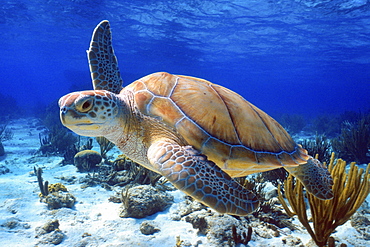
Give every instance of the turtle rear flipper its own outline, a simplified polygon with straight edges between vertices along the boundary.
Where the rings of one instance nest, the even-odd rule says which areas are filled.
[[[294,176],[303,184],[307,191],[315,196],[320,199],[324,200],[333,199],[333,193],[332,188],[333,184],[333,180],[327,168],[322,165],[317,159],[311,158],[304,164],[300,165],[297,167],[283,167],[287,170]]]
[[[248,214],[257,209],[259,202],[255,194],[245,188],[233,180],[228,174],[223,171],[215,164],[190,146],[182,146],[164,141],[155,142],[149,149],[148,157],[154,168],[169,180],[175,187],[220,213],[243,216]]]

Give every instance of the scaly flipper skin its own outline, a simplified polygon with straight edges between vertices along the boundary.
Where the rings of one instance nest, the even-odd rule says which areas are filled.
[[[325,200],[333,198],[333,193],[332,188],[333,184],[333,180],[327,168],[322,165],[319,161],[311,157],[306,164],[299,165],[298,167],[285,167],[286,171],[287,170],[299,180],[303,184],[307,191],[314,195],[320,199]]]
[[[112,37],[109,22],[105,20],[98,24],[94,31],[90,45],[89,51],[87,51],[92,80],[94,86],[94,90],[107,90],[117,94],[122,90],[122,84],[123,82],[121,78],[117,60],[112,46]]]
[[[182,146],[164,141],[158,141],[151,145],[148,151],[148,158],[153,167],[170,181],[175,187],[210,207],[221,213],[244,216],[252,212],[258,207],[259,203],[257,197],[252,193],[236,182],[228,175],[224,172],[215,164],[190,146]]]

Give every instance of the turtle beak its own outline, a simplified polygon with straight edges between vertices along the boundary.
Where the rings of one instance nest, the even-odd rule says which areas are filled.
[[[62,124],[69,128],[69,126],[89,126],[94,124],[98,124],[99,123],[94,123],[88,118],[86,114],[82,113],[80,113],[71,108],[69,108],[65,106],[62,106],[60,110],[60,117]],[[95,129],[97,128],[96,126]]]
[[[64,106],[60,108],[60,119],[63,125],[67,127],[70,125],[76,125],[78,121],[75,121],[79,118],[81,118],[77,116],[79,115],[72,109],[67,108],[69,107]]]

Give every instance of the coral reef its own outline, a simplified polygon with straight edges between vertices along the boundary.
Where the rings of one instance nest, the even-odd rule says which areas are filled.
[[[63,155],[64,159],[63,158],[62,164],[74,164],[74,160],[75,156],[79,151],[90,150],[91,150],[93,146],[92,143],[93,139],[89,137],[86,143],[87,144],[80,144],[81,140],[81,138],[82,137],[78,136],[78,143],[73,144],[75,145],[70,145],[65,151]]]
[[[41,202],[47,203],[48,209],[58,209],[63,207],[72,208],[76,202],[76,198],[71,194],[67,191],[67,189],[64,185],[60,183],[52,184],[49,185],[48,180],[43,183],[42,174],[42,170],[41,168],[37,168],[37,170],[34,166],[34,171],[37,177],[39,186],[41,191],[40,196],[39,194],[40,199],[40,203]]]
[[[281,211],[276,205],[277,199],[276,200],[277,192],[275,187],[272,189],[266,189],[268,182],[266,179],[266,174],[260,172],[259,174],[245,178],[238,178],[237,180],[242,186],[251,191],[255,194],[260,202],[258,209],[251,214],[256,218],[262,221],[267,223],[272,224],[280,228],[292,226],[288,219]],[[272,173],[268,173],[271,177],[269,178],[273,181]],[[274,182],[278,181],[277,177]],[[286,175],[282,175],[281,179]]]
[[[130,170],[131,166],[133,166],[135,165],[133,161],[126,157],[124,154],[120,154],[113,162],[113,168],[115,171]]]
[[[111,186],[118,186],[123,187],[130,183],[133,184],[150,184],[154,187],[162,177],[162,176],[143,167],[130,160],[125,158],[125,157],[121,155],[110,165],[101,162],[99,166],[91,172],[87,174],[85,178],[81,178],[80,180],[83,184],[81,187],[87,188],[86,187],[99,185],[103,187],[108,190],[112,190]],[[112,198],[113,202],[114,201],[120,200]]]
[[[65,128],[60,126],[52,126],[47,133],[43,135],[41,133],[39,136],[40,143],[40,147],[39,152],[44,155],[59,155],[63,156],[69,149],[75,149],[75,144],[78,140],[78,139],[75,135],[70,132]]]
[[[125,192],[122,192],[122,210],[119,217],[124,217],[143,218],[150,215],[163,211],[173,203],[173,196],[172,196],[149,185],[140,185],[125,190]]]
[[[36,228],[36,234],[35,238],[40,238],[39,244],[45,244],[49,245],[50,244],[57,245],[61,243],[64,240],[65,236],[59,229],[59,221],[57,220],[50,220],[42,226]]]
[[[88,138],[86,142],[86,144],[82,144],[78,149],[78,151],[88,150],[92,150],[93,146],[93,140],[92,138]]]
[[[97,141],[100,147],[100,153],[102,157],[106,160],[108,159],[107,156],[107,152],[111,150],[115,145],[107,139],[104,137],[96,137],[96,141]]]
[[[92,170],[102,161],[102,157],[98,152],[91,150],[85,150],[78,152],[74,157],[74,164],[77,168],[79,172],[88,172]]]
[[[365,163],[370,162],[370,156],[366,156],[370,148],[370,115],[366,117],[364,117],[357,122],[353,123],[346,121],[343,124],[340,136],[332,140],[332,144],[334,151],[341,157],[347,160],[355,161],[361,163]]]
[[[42,122],[47,130],[39,134],[40,148],[38,152],[45,156],[54,155],[63,156],[65,159],[62,164],[66,164],[73,163],[73,157],[79,150],[76,144],[79,140],[79,138],[62,125],[60,121],[59,112],[58,102],[54,101],[47,106],[44,111],[41,115]]]
[[[279,185],[277,184],[282,184],[285,179],[287,178],[288,174],[288,172],[283,168],[278,168],[280,169],[276,169],[260,173],[260,174],[256,176],[261,178],[256,178],[260,180],[259,183],[270,182],[276,187]]]
[[[74,164],[74,157],[78,151],[77,145],[75,144],[76,145],[72,145],[68,147],[67,147],[63,155],[64,160],[60,163],[64,165],[70,164]]]
[[[186,222],[192,223],[194,229],[198,229],[200,233],[206,235],[208,239],[215,243],[221,243],[225,244],[226,243],[230,246],[233,241],[232,228],[236,226],[240,227],[241,225],[240,221],[236,218],[229,215],[225,215],[215,214],[209,211],[202,210],[200,211],[195,211],[191,213],[184,218]]]
[[[154,187],[160,179],[164,177],[139,165],[127,158],[123,155],[119,155],[115,161],[111,165],[107,165],[107,162],[101,164],[96,168],[92,174],[89,173],[81,182],[86,183],[82,186],[86,187],[90,186],[101,185],[107,189],[111,186],[124,186],[130,183],[135,184],[150,184]]]
[[[76,198],[70,193],[62,191],[57,191],[59,192],[54,192],[46,196],[40,198],[40,201],[46,203],[48,207],[48,209],[58,209],[64,207],[68,208],[72,208],[76,202]]]
[[[155,233],[160,231],[160,230],[155,224],[153,221],[145,221],[141,223],[140,228],[141,233],[145,235],[151,235]]]
[[[43,234],[49,233],[58,229],[59,229],[59,221],[57,220],[50,220],[41,227],[37,227],[36,230],[37,235],[35,236],[45,235]]]
[[[255,241],[258,237],[267,238],[272,238],[280,235],[281,229],[288,231],[297,229],[292,223],[292,219],[283,213],[273,195],[275,193],[270,193],[272,185],[265,180],[261,186],[259,182],[263,179],[262,176],[252,179],[250,175],[248,178],[238,179],[241,184],[253,188],[255,193],[258,191],[261,204],[266,206],[258,209],[258,213],[250,214],[245,217],[236,217],[228,215],[221,215],[210,210],[199,202],[195,201],[190,197],[186,197],[186,199],[180,203],[178,209],[171,214],[171,219],[176,221],[183,220],[192,224],[193,228],[198,229],[200,234],[206,235],[207,239],[215,246],[237,246],[242,241],[248,242],[250,236]],[[251,227],[253,230],[253,235],[250,231]],[[264,204],[264,200],[269,201]],[[267,183],[269,187],[267,189]]]
[[[49,192],[50,193],[57,192],[61,191],[66,192],[68,191],[66,187],[62,184],[61,183],[58,183],[54,184],[50,184],[48,188]]]
[[[28,229],[32,227],[27,223],[22,222],[19,218],[15,217],[11,217],[6,219],[3,218],[1,222],[0,227],[10,229],[8,230],[13,230],[18,228],[21,229]]]
[[[370,240],[370,216],[370,209],[368,205],[366,209],[359,210],[351,219],[351,226],[355,228],[357,232],[359,232],[364,239],[366,240]]]
[[[234,243],[235,245],[240,244],[242,244],[247,245],[251,239],[252,235],[252,227],[249,226],[247,232],[243,232],[240,234],[237,233],[237,228],[233,224],[232,231]]]
[[[328,162],[330,161],[331,151],[331,145],[330,141],[326,136],[325,134],[318,134],[316,133],[315,137],[313,140],[309,139],[305,139],[304,141],[299,144],[301,144],[303,148],[307,150],[309,155],[313,156],[317,155],[316,159],[320,160],[322,162]]]
[[[144,184],[150,184],[154,186],[162,176],[152,171],[151,171],[140,165],[127,158],[125,155],[119,155],[115,161],[113,162],[113,166],[115,170],[127,170],[128,172],[128,176],[132,177],[133,179],[133,183]]]
[[[367,167],[366,171],[357,167],[355,163],[351,163],[350,170],[346,174],[346,162],[340,159],[335,162],[333,152],[328,168],[334,180],[333,190],[334,196],[332,200],[321,200],[317,198],[309,193],[304,194],[302,184],[296,181],[294,186],[294,180],[291,174],[285,182],[285,195],[292,209],[287,206],[279,187],[279,199],[283,206],[287,214],[291,217],[297,215],[299,220],[306,229],[318,246],[325,246],[328,242],[329,237],[337,227],[345,223],[352,216],[365,200],[370,191],[370,163]],[[307,214],[305,197],[308,199],[313,225],[312,230]]]

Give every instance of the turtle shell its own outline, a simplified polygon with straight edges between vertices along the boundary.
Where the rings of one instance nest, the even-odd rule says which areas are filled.
[[[236,93],[228,89],[205,80],[187,76],[174,75],[163,72],[159,72],[143,77],[124,88],[133,92],[137,107],[143,114],[158,118],[168,126],[174,129],[192,146],[204,154],[232,177],[241,177],[252,173],[270,170],[286,166],[296,166],[307,162],[308,156],[306,150],[297,145],[283,127],[268,115]]]

